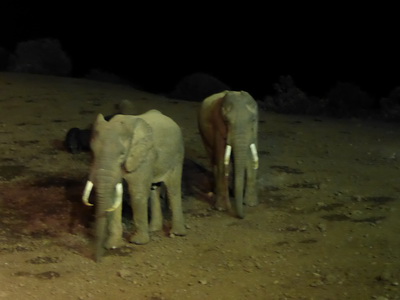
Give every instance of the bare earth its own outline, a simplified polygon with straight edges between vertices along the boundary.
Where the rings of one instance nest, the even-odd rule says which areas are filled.
[[[259,193],[260,205],[246,209],[246,219],[240,220],[228,213],[212,210],[207,194],[210,190],[210,168],[197,130],[196,115],[199,103],[170,99],[123,86],[85,80],[18,74],[0,73],[0,299],[213,299],[400,299],[400,221],[399,214],[400,125],[357,120],[340,120],[277,114],[261,111],[259,131],[260,146]],[[69,154],[62,143],[70,127],[88,128],[99,111],[105,115],[115,113],[115,106],[123,99],[132,100],[136,114],[155,108],[174,119],[182,128],[186,144],[186,158],[183,181],[184,197],[183,201],[188,233],[187,237],[169,237],[166,231],[153,234],[150,244],[139,246],[127,243],[123,248],[108,252],[101,263],[94,263],[92,251],[93,208],[81,204],[81,196],[91,161],[91,153]],[[124,220],[126,232],[132,227],[128,212]],[[165,229],[169,226],[167,215]]]

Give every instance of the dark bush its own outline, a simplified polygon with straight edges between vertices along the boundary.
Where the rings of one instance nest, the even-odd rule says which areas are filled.
[[[62,49],[59,41],[54,39],[40,39],[36,40],[32,40],[18,43],[14,56],[13,62],[10,68],[11,71],[27,73],[44,74],[49,75],[66,76],[70,75],[72,66],[69,58]]]
[[[382,98],[380,101],[380,105],[382,117],[386,120],[393,121],[400,121],[400,87],[397,87],[393,90],[392,90],[387,98]]]
[[[220,92],[226,90],[230,90],[230,87],[216,78],[208,74],[204,73],[195,73],[185,77],[180,80],[173,91],[169,95],[169,97],[179,99],[195,101],[201,101],[212,94]]]
[[[327,97],[327,101],[326,114],[336,117],[362,117],[366,115],[370,114],[373,107],[374,102],[373,98],[364,91],[359,87],[350,83],[338,82],[328,93]]]
[[[267,96],[264,100],[264,102],[262,105],[265,109],[269,109],[280,113],[303,114],[315,114],[320,112],[322,108],[322,101],[315,97],[310,97],[296,86],[291,76],[287,75],[288,76],[280,76],[279,82],[274,85],[275,94],[271,96]]]

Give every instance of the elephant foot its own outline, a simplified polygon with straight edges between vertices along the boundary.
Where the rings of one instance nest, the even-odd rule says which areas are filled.
[[[253,207],[258,205],[258,202],[256,201],[252,202],[248,202],[246,205],[250,207]]]
[[[130,242],[133,243],[140,245],[145,244],[147,244],[150,240],[149,234],[147,233],[139,232],[135,232],[130,238]]]
[[[225,207],[223,207],[219,205],[215,205],[215,209],[219,211],[225,211],[228,209]]]
[[[217,199],[214,206],[215,206],[215,210],[216,209],[219,211],[223,211],[230,210],[231,206],[229,199],[223,198],[217,198]]]
[[[255,197],[249,197],[249,198],[245,200],[246,205],[251,207],[256,206],[259,204],[257,198]]]
[[[149,231],[151,232],[160,231],[162,228],[162,223],[158,222],[151,222],[149,225]]]
[[[180,225],[178,226],[173,226],[171,229],[170,233],[178,236],[185,236],[187,234],[186,229],[184,225]]]
[[[122,238],[118,237],[119,238],[109,238],[105,244],[105,246],[103,246],[107,249],[115,249],[121,247],[123,244]]]

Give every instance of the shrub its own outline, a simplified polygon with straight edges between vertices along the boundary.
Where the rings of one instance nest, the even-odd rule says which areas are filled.
[[[396,88],[392,90],[387,98],[383,98],[380,100],[380,104],[381,114],[384,119],[392,121],[400,121],[400,87],[396,87]]]
[[[274,84],[275,95],[270,96],[266,96],[264,100],[263,106],[268,109],[281,113],[304,114],[313,114],[318,113],[321,109],[322,104],[318,98],[314,97],[310,97],[296,86],[291,76],[287,75],[288,76],[280,76],[279,82]]]
[[[32,40],[19,43],[15,51],[13,64],[10,71],[29,73],[64,76],[70,75],[72,66],[70,60],[64,51],[62,50],[61,45],[58,40],[52,39],[40,39],[36,40]]]
[[[371,109],[372,110],[374,102],[372,97],[371,97],[364,91],[359,87],[353,84],[349,83],[338,82],[328,93],[327,100],[326,114],[338,117],[349,117],[354,116],[359,117],[369,113]]]

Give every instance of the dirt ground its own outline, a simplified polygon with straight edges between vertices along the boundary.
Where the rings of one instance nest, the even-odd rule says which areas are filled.
[[[258,179],[260,205],[246,209],[246,219],[240,220],[227,213],[212,210],[207,194],[210,190],[210,168],[197,130],[196,113],[200,103],[170,99],[122,86],[77,79],[5,73],[0,73],[0,299],[149,299],[153,300],[174,299],[400,299],[400,226],[399,209],[400,125],[360,120],[340,120],[260,112],[259,141],[260,166]],[[73,127],[88,128],[98,113],[111,114],[122,99],[132,100],[137,114],[154,108],[173,118],[182,128],[186,144],[186,156],[183,180],[184,197],[183,201],[188,233],[186,237],[169,237],[166,231],[153,234],[150,244],[140,246],[127,243],[122,248],[108,252],[101,263],[94,262],[92,247],[93,208],[81,204],[81,196],[91,161],[90,153],[71,154],[64,149],[63,141],[68,130]],[[124,224],[126,229],[131,227],[129,213],[125,212]]]

